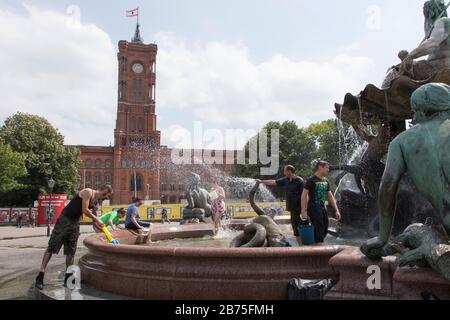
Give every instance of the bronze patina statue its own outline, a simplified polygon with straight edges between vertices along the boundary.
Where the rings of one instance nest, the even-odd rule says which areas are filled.
[[[211,208],[211,200],[208,192],[204,189],[200,188],[200,182],[201,180],[199,174],[192,173],[189,179],[189,185],[188,190],[186,193],[186,198],[188,203],[187,207],[183,209],[183,218],[184,222],[205,222],[205,218],[211,217],[212,213]]]
[[[394,253],[393,247],[388,245],[393,225],[396,203],[396,197],[400,180],[407,171],[418,190],[431,203],[441,219],[424,225],[412,225],[395,241],[414,251],[403,251],[404,256],[400,260],[405,265],[437,265],[444,266],[444,270],[436,269],[450,279],[450,244],[448,235],[450,234],[450,86],[440,83],[431,83],[421,87],[414,92],[411,99],[411,103],[415,126],[398,136],[390,145],[386,167],[382,180],[379,193],[380,223],[380,237],[371,240],[361,248],[362,252],[370,258],[375,259]],[[436,254],[431,262],[425,258],[430,256],[432,250]]]
[[[423,12],[425,19],[424,38],[415,49],[410,51],[402,50],[399,54],[401,63],[390,68],[381,88],[371,84],[367,85],[364,90],[357,95],[347,94],[343,104],[335,104],[336,114],[342,122],[353,127],[357,135],[366,142],[368,146],[360,161],[351,165],[347,163],[340,163],[331,169],[344,171],[355,176],[360,193],[349,188],[340,190],[340,200],[339,204],[342,208],[344,218],[341,222],[342,231],[346,226],[350,229],[365,230],[370,234],[377,230],[379,208],[377,208],[378,191],[384,170],[385,157],[391,142],[406,129],[405,122],[413,118],[411,99],[413,92],[422,86],[429,83],[444,83],[450,86],[450,20],[447,16],[448,5],[442,0],[430,0],[425,3]],[[401,183],[399,190],[401,201],[398,201],[396,211],[397,218],[394,227],[393,233],[398,235],[407,225],[407,221],[411,222],[423,221],[430,213],[424,214],[424,210],[416,211],[417,215],[415,220],[410,219],[411,213],[407,213],[412,202],[415,208],[424,207],[431,208],[431,204],[422,197],[415,197],[415,187],[410,178],[406,175]],[[428,59],[418,59],[427,56],[428,54]]]
[[[242,233],[234,239],[230,245],[230,247],[248,248],[269,247],[290,247],[289,243],[278,226],[270,215],[270,210],[265,211],[256,204],[255,199],[256,192],[258,191],[260,184],[256,183],[249,196],[251,206],[258,215],[258,217],[254,219],[252,223],[247,225]]]

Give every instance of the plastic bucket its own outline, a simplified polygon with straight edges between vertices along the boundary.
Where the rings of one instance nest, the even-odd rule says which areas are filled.
[[[315,240],[314,227],[311,225],[301,225],[303,226],[299,226],[298,230],[302,241],[303,245],[308,246],[313,245],[315,244]]]

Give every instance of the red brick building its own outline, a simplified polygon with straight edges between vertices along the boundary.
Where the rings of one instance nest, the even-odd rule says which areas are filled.
[[[119,71],[118,88],[118,99],[116,125],[114,132],[114,145],[109,147],[93,146],[73,146],[80,149],[83,166],[80,173],[81,188],[97,188],[102,184],[111,184],[115,191],[112,204],[126,204],[131,202],[134,195],[143,199],[160,200],[164,203],[179,203],[183,198],[186,188],[186,179],[191,171],[202,175],[203,187],[208,188],[211,178],[211,174],[226,175],[230,174],[231,166],[225,165],[214,165],[195,164],[176,165],[172,163],[171,156],[172,150],[161,145],[161,132],[157,129],[156,98],[156,65],[158,48],[156,44],[144,44],[141,38],[138,24],[133,41],[119,41],[118,64]],[[221,151],[197,151],[191,153],[213,155],[218,152],[226,158],[228,153]],[[235,158],[237,152],[231,151],[227,156]]]

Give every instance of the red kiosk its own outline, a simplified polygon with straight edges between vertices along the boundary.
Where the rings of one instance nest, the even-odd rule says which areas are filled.
[[[67,199],[67,194],[55,194],[51,195],[47,194],[40,194],[38,200],[38,212],[37,225],[47,225],[47,216],[48,212],[53,213],[53,218],[51,224],[55,224],[60,215],[61,215],[62,211],[66,205]]]

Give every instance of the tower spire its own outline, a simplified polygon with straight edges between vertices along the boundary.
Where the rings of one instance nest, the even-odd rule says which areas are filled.
[[[134,43],[138,43],[142,44],[143,43],[143,39],[141,37],[140,33],[139,14],[139,6],[138,8],[131,10],[127,10],[126,14],[128,18],[129,17],[137,17],[137,23],[135,33],[133,39],[132,37],[132,42]]]
[[[137,23],[136,28],[134,36],[132,40],[133,43],[138,43],[142,44],[143,43],[143,39],[141,38],[140,31],[140,25],[138,20]]]

